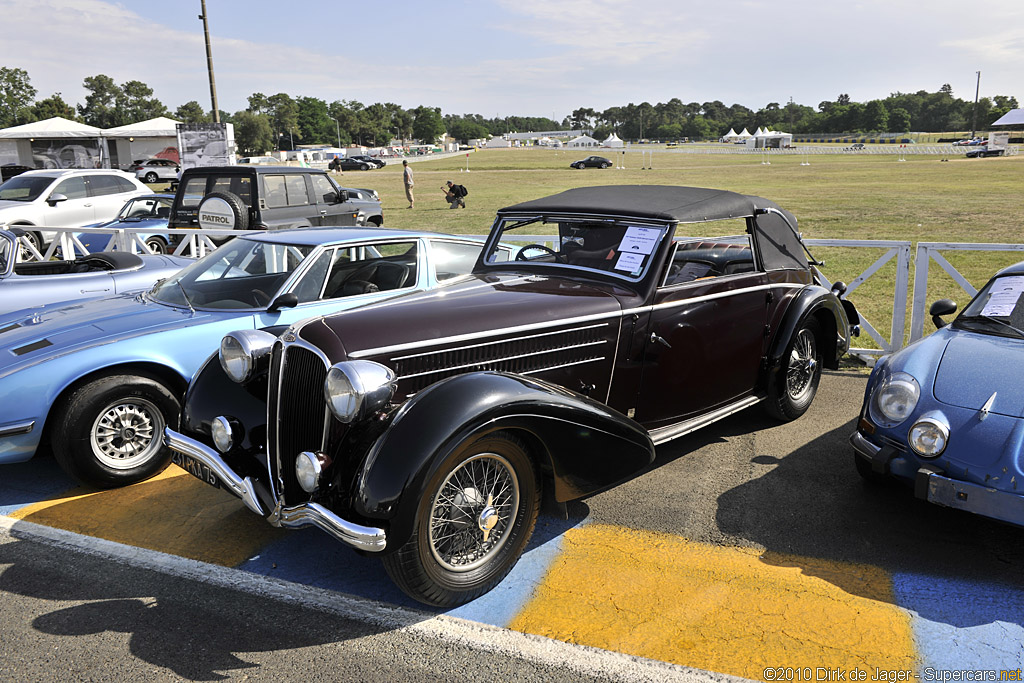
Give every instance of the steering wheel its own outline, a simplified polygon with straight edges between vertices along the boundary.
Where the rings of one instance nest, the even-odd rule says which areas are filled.
[[[518,261],[530,261],[535,260],[526,256],[527,250],[533,249],[540,250],[554,257],[555,261],[565,262],[563,255],[550,248],[545,245],[539,244],[530,244],[521,248],[516,255],[515,260]]]
[[[252,298],[257,307],[263,307],[269,305],[272,299],[270,295],[259,289],[252,289]]]

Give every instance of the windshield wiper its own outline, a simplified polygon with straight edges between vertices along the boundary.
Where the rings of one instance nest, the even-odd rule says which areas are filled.
[[[173,282],[178,286],[182,293],[185,301],[188,306],[194,315],[196,311],[191,303],[187,293],[180,280],[181,279],[177,279]]]
[[[962,316],[957,320],[962,320],[970,322],[974,321],[987,322],[991,322],[1007,328],[1011,330],[1021,337],[1024,337],[1024,330],[1004,321],[994,317],[983,315],[974,315],[970,316]]]

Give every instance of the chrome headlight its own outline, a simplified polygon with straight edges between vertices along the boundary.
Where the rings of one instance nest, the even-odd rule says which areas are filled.
[[[269,355],[276,337],[270,333],[258,330],[243,330],[230,333],[222,339],[219,352],[219,359],[222,367],[229,378],[238,383],[243,383],[252,377],[260,359]]]
[[[923,457],[932,458],[941,455],[948,443],[949,437],[949,429],[945,422],[933,414],[929,414],[918,420],[911,428],[908,434],[908,443],[917,454]]]
[[[212,421],[211,428],[211,435],[217,449],[222,453],[228,453],[234,445],[234,431],[229,419],[223,416],[219,416]]]
[[[920,397],[920,387],[915,377],[903,372],[896,372],[882,380],[880,384],[875,390],[870,403],[871,418],[882,427],[893,427],[905,421],[912,413],[916,407]]]
[[[314,493],[320,486],[320,479],[324,471],[331,463],[330,457],[323,453],[304,451],[297,456],[295,462],[295,472],[297,480],[302,489],[308,493]]]
[[[396,375],[390,368],[371,361],[357,360],[337,363],[330,368],[324,383],[324,397],[331,411],[339,421],[346,424],[363,419],[385,406],[392,397],[396,389]]]

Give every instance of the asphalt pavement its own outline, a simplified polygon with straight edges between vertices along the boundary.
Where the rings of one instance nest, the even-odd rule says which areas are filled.
[[[955,670],[1010,671],[1024,668],[1024,530],[921,502],[902,486],[866,486],[855,472],[849,443],[867,377],[862,371],[826,372],[811,410],[796,422],[779,425],[756,407],[661,447],[651,469],[600,494],[543,515],[529,549],[507,580],[483,598],[451,611],[425,610],[390,585],[376,558],[359,556],[314,530],[274,530],[226,493],[205,486],[173,467],[156,479],[126,489],[98,492],[75,488],[47,458],[4,468],[0,482],[0,511],[13,537],[0,544],[0,618],[6,626],[0,680],[34,680],[126,678],[333,680],[703,680],[730,675],[762,680],[851,680],[859,674],[915,680]],[[39,537],[37,529],[53,529],[57,540]]]

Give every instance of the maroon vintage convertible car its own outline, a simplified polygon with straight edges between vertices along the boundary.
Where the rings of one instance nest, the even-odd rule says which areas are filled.
[[[165,435],[178,463],[189,472],[240,497],[249,508],[282,528],[314,525],[362,552],[379,553],[391,578],[412,597],[432,605],[456,605],[494,587],[517,562],[534,528],[544,486],[559,503],[586,496],[641,471],[653,461],[655,446],[760,402],[783,421],[805,413],[816,392],[822,365],[836,367],[858,320],[852,305],[839,299],[846,286],[822,287],[814,277],[793,216],[765,199],[712,189],[654,186],[579,188],[501,210],[473,272],[433,291],[293,325],[278,338],[255,330],[230,334],[190,385],[180,429]],[[527,243],[512,262],[501,258],[498,243],[557,231],[552,247]]]

